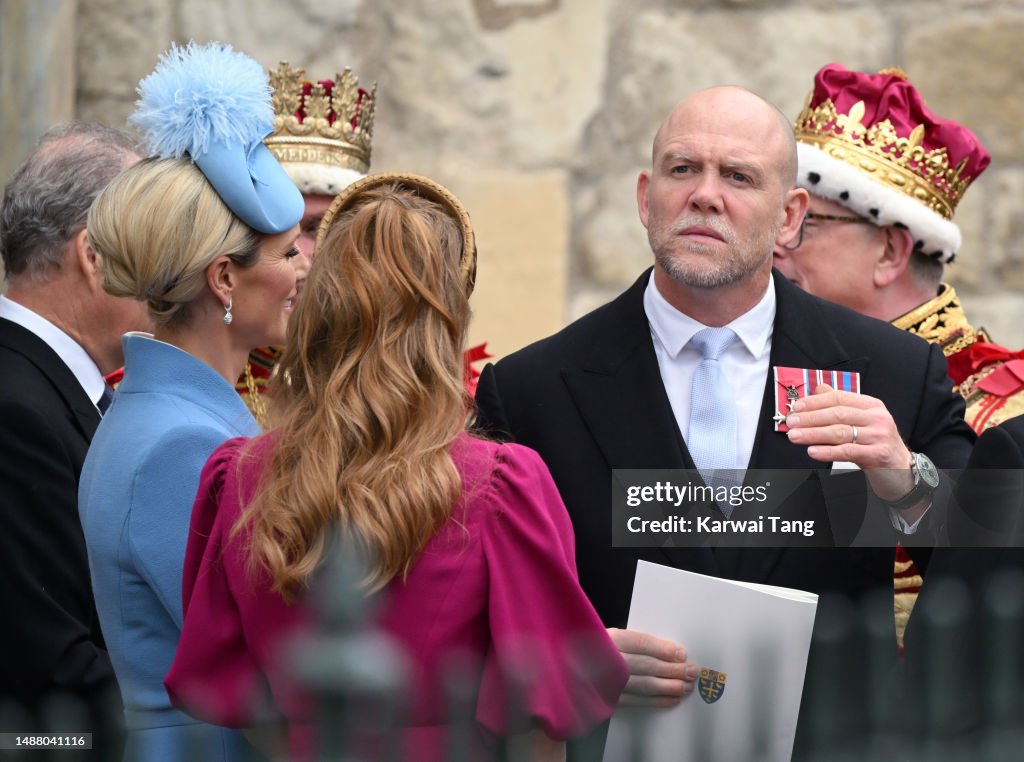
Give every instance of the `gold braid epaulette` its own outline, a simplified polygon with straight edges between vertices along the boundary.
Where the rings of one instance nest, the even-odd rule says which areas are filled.
[[[998,396],[985,391],[978,387],[978,383],[1002,367],[1003,363],[999,362],[985,366],[966,379],[957,387],[957,391],[964,397],[967,408],[966,419],[969,424],[979,434],[1010,419],[1024,414],[1024,390],[1019,390],[1007,396]]]
[[[893,321],[894,326],[923,338],[930,343],[938,344],[947,358],[954,355],[978,341],[989,341],[988,337],[983,329],[974,329],[968,321],[954,288],[947,284],[943,283],[937,296]]]
[[[267,430],[269,426],[269,418],[266,403],[263,398],[268,383],[273,373],[282,351],[281,347],[266,347],[254,350],[250,353],[242,374],[235,386],[236,390],[242,397],[244,401],[263,430]]]
[[[938,296],[894,321],[893,325],[939,345],[947,359],[967,350],[978,342],[992,342],[984,329],[975,329],[969,323],[953,287],[942,283]],[[954,360],[951,359],[951,374],[958,383],[953,389],[964,398],[967,409],[965,420],[978,433],[1024,413],[1024,389],[1007,396],[998,396],[980,388],[977,384],[1004,365],[1002,361],[991,362],[960,378],[953,373]]]

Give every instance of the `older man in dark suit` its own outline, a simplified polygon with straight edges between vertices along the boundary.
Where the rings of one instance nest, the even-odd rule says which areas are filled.
[[[941,351],[884,323],[802,293],[772,271],[772,248],[797,236],[809,201],[806,190],[795,188],[796,154],[791,126],[779,111],[749,91],[725,86],[698,92],[675,107],[655,136],[652,168],[640,174],[637,192],[639,211],[655,255],[655,266],[621,296],[547,339],[514,354],[483,372],[477,396],[482,423],[538,450],[551,469],[575,525],[580,581],[608,627],[621,628],[626,620],[637,558],[644,558],[706,574],[850,596],[890,583],[893,547],[843,549],[613,548],[611,522],[612,469],[666,468],[809,469],[841,461],[863,468],[877,514],[892,519],[892,532],[913,533],[937,518],[930,481],[920,477],[931,461],[940,468],[963,467],[974,437],[963,421],[963,402],[952,393]],[[623,700],[671,705],[692,690],[697,671],[682,646],[641,633],[615,629],[611,631],[634,672]],[[786,425],[780,425],[772,368],[858,371],[862,394],[819,386],[812,395],[794,401]],[[708,378],[727,391],[709,409],[704,384]]]
[[[0,239],[8,291],[0,299],[0,547],[0,608],[8,614],[0,635],[0,697],[16,700],[31,712],[55,694],[72,694],[98,709],[116,687],[95,612],[84,541],[77,510],[77,487],[84,457],[108,397],[103,375],[122,365],[121,334],[150,326],[143,306],[133,301],[111,297],[102,290],[102,261],[88,245],[85,222],[90,203],[116,174],[139,159],[134,139],[128,134],[98,125],[78,124],[51,129],[6,185],[0,216]],[[3,729],[27,733],[34,728],[24,726]]]

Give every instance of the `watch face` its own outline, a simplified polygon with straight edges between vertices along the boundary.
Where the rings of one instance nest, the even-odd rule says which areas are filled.
[[[933,462],[924,454],[917,453],[915,456],[915,468],[920,477],[923,482],[933,489],[937,487],[939,483],[939,474]]]

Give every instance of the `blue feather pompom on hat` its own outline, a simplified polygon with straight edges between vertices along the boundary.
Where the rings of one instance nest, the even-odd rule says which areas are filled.
[[[261,140],[272,130],[273,114],[270,102],[271,91],[263,68],[252,58],[233,50],[231,46],[214,43],[204,46],[189,43],[185,48],[174,45],[159,57],[157,69],[141,81],[138,87],[139,98],[136,113],[128,120],[143,131],[147,148],[151,154],[162,158],[200,155],[207,152],[212,141],[219,140],[247,145],[256,140]]]
[[[282,233],[297,225],[303,214],[304,203],[300,192],[262,141],[272,131],[273,115],[270,100],[271,92],[265,71],[255,60],[225,44],[215,42],[200,46],[191,41],[185,48],[174,45],[160,57],[156,70],[139,83],[137,110],[128,120],[142,131],[148,152],[160,158],[179,158],[187,154],[208,179],[227,206],[250,227],[264,234]]]

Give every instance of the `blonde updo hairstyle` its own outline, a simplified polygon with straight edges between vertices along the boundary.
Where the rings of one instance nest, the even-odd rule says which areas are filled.
[[[207,286],[205,269],[219,256],[226,255],[239,267],[251,267],[258,260],[261,235],[243,222],[227,207],[199,169],[187,158],[151,159],[138,163],[117,176],[100,194],[89,211],[87,226],[90,244],[103,258],[104,290],[112,295],[132,297],[147,302],[149,314],[157,326],[185,326],[192,318],[192,307]]]

